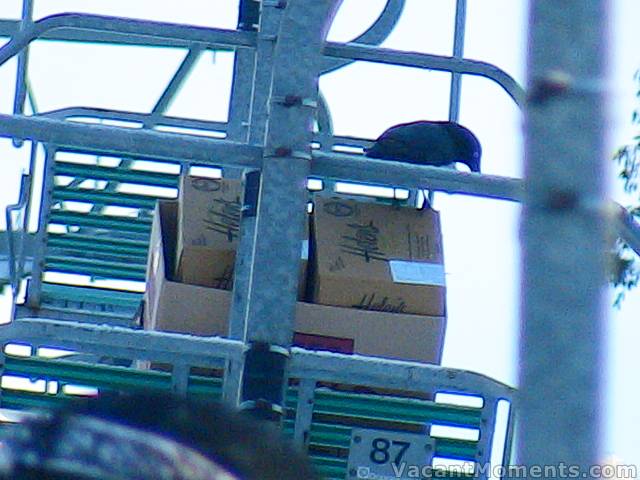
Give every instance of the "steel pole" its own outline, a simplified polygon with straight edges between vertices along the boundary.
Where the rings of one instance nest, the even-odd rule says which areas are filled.
[[[545,471],[545,477],[559,477],[561,465],[581,467],[588,474],[587,466],[597,464],[601,434],[601,391],[603,364],[604,256],[606,245],[604,182],[605,176],[603,140],[605,123],[602,92],[580,86],[601,83],[604,65],[606,0],[566,0],[560,4],[555,0],[535,0],[530,7],[528,78],[529,94],[526,108],[525,197],[521,227],[523,251],[522,266],[522,331],[520,355],[521,420],[519,454],[521,463],[535,469],[555,466],[557,470]]]
[[[281,420],[284,412],[284,392],[287,376],[286,371],[293,334],[301,243],[307,218],[306,208],[307,196],[306,183],[311,167],[311,146],[313,121],[317,105],[321,47],[341,0],[320,0],[310,3],[303,0],[290,0],[286,5],[274,49],[272,85],[269,98],[265,144],[253,247],[253,265],[249,275],[245,339],[248,343],[239,398],[241,407],[252,411],[262,418]]]

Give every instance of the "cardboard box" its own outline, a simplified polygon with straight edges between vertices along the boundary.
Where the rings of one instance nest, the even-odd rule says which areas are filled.
[[[211,287],[230,291],[233,286],[233,275],[237,250],[239,241],[243,190],[242,181],[235,179],[215,179],[192,176],[183,176],[181,180],[178,206],[176,278],[185,283]],[[305,295],[308,257],[308,226],[301,250],[299,290],[299,298],[303,299]]]
[[[412,208],[360,202],[338,198],[325,198],[317,196],[315,200],[315,206],[312,218],[312,292],[311,299],[314,303],[396,313],[406,313],[437,316],[444,316],[446,295],[441,232],[438,212],[430,209],[418,210]]]
[[[242,184],[239,180],[206,178],[190,176],[182,176],[180,184],[178,211],[177,264],[176,277],[186,283],[214,287],[228,290],[232,288],[232,275],[240,231],[242,188]]]
[[[295,343],[306,348],[321,350],[329,350],[433,363],[440,363],[446,322],[445,318],[400,314],[333,307],[297,302]],[[145,296],[144,325],[146,329],[216,336],[226,336],[228,331],[228,315],[232,296],[228,291],[176,282],[171,276],[176,241],[177,215],[177,202],[160,201],[156,209],[152,229]]]

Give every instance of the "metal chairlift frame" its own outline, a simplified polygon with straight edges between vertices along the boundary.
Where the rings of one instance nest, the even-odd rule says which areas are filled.
[[[300,182],[310,176],[351,182],[440,191],[519,202],[523,196],[521,180],[373,160],[341,152],[342,147],[367,147],[371,140],[333,136],[327,104],[312,89],[317,76],[357,60],[451,72],[450,119],[458,119],[461,75],[478,75],[496,82],[521,107],[525,101],[525,92],[509,74],[490,64],[463,58],[466,0],[457,0],[452,57],[379,48],[401,15],[405,0],[389,0],[379,18],[366,32],[350,43],[324,42],[322,34],[329,26],[318,21],[329,17],[340,2],[336,0],[313,1],[309,7],[301,0],[286,2],[262,0],[259,30],[226,30],[85,14],[60,14],[32,22],[33,0],[24,0],[22,20],[0,20],[0,35],[12,38],[0,51],[0,65],[17,55],[18,67],[13,115],[0,115],[0,136],[13,138],[17,145],[24,140],[32,141],[32,168],[23,181],[19,202],[7,209],[8,276],[15,296],[23,273],[30,273],[31,314],[37,314],[44,250],[42,224],[35,236],[26,231],[37,146],[43,145],[51,158],[55,149],[66,149],[99,155],[162,159],[191,164],[221,167],[262,171],[261,205],[253,225],[258,244],[243,242],[238,256],[247,259],[256,251],[253,270],[237,269],[236,285],[246,285],[251,274],[253,289],[232,307],[230,331],[243,331],[248,322],[247,338],[206,339],[101,326],[47,319],[18,319],[0,330],[2,338],[89,351],[99,355],[135,353],[186,365],[185,358],[210,364],[209,357],[221,357],[241,371],[246,346],[258,341],[289,348],[295,294],[291,284],[284,288],[269,280],[274,272],[282,278],[295,278],[295,264],[286,260],[293,255],[259,256],[260,250],[278,243],[282,252],[298,252],[302,214],[291,207],[290,197],[303,199]],[[35,40],[55,40],[182,48],[188,53],[151,113],[145,114],[76,107],[24,116],[24,105],[29,92],[27,69],[29,43]],[[317,380],[349,381],[374,386],[405,386],[432,391],[434,387],[463,392],[488,392],[492,402],[502,398],[513,402],[513,390],[490,379],[480,379],[476,374],[432,366],[328,354],[320,355],[292,348],[288,373],[311,381],[303,384],[309,398]],[[235,64],[228,123],[168,118],[163,113],[196,61],[199,53],[205,50],[234,50]],[[623,208],[616,213],[619,235],[640,253],[640,228]],[[142,129],[70,122],[75,116],[143,123]],[[225,133],[222,139],[157,131],[158,125]],[[236,404],[240,394],[240,378],[231,376],[225,381],[224,398]],[[314,137],[320,148],[311,150],[309,133],[299,127],[317,111],[318,132]],[[311,414],[297,411],[295,439],[302,442]],[[183,392],[187,383],[185,368],[176,368],[172,381],[176,392]],[[308,51],[309,65],[295,65],[286,54],[294,50]],[[297,216],[301,218],[278,231],[278,242],[268,225]],[[51,201],[45,190],[41,211],[48,211]],[[15,213],[22,213],[22,221],[14,222]],[[512,432],[513,412],[508,425]]]

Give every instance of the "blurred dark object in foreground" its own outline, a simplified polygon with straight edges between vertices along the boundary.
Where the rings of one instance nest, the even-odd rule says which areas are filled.
[[[5,480],[210,480],[296,480],[317,478],[306,457],[287,443],[275,428],[217,404],[194,401],[162,394],[144,393],[132,395],[111,395],[107,394],[81,408],[42,415],[13,428],[7,435],[0,450],[0,479]]]

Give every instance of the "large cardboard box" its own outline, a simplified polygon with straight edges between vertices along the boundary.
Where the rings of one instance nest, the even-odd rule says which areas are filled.
[[[188,176],[182,176],[179,193],[177,250],[178,254],[176,265],[177,278],[186,283],[213,287],[229,290],[232,286],[232,275],[240,231],[242,186],[240,180],[228,179],[216,179]]]
[[[438,212],[430,209],[418,210],[412,208],[360,202],[338,198],[316,197],[312,226],[312,301],[319,304],[349,307],[357,309],[439,316],[445,316],[445,280],[441,232]]]
[[[299,302],[297,306],[294,342],[305,348],[353,353],[432,363],[440,363],[445,329],[445,318],[360,310],[317,305]],[[171,275],[176,242],[177,214],[176,202],[160,201],[155,213],[152,230],[145,297],[144,325],[146,329],[216,336],[226,336],[228,331],[228,316],[231,299],[230,291],[176,282]]]
[[[242,182],[237,179],[216,179],[193,176],[183,176],[181,180],[178,206],[176,278],[185,283],[211,287],[230,291],[233,286],[233,275],[240,232],[242,192]],[[299,299],[305,298],[308,256],[308,226],[301,250],[299,289]]]

